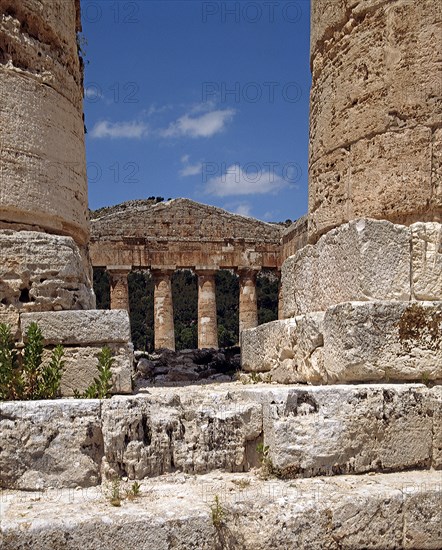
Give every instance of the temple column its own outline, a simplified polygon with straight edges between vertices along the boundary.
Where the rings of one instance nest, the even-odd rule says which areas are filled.
[[[205,271],[197,271],[198,279],[198,346],[200,349],[205,348],[218,348],[217,313],[216,302],[215,271],[203,270]]]
[[[173,307],[172,287],[171,278],[173,274],[173,270],[159,270],[152,270],[152,274],[154,282],[154,345],[155,349],[164,349],[175,350],[174,316]]]
[[[239,335],[244,330],[257,327],[258,325],[258,313],[257,298],[256,285],[257,271],[250,269],[242,269],[238,271],[239,277]]]
[[[128,275],[131,270],[131,266],[107,266],[107,272],[109,273],[110,283],[110,309],[123,309],[129,311],[129,300],[128,279]]]

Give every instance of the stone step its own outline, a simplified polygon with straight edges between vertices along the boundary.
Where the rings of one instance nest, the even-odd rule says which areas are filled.
[[[0,403],[0,483],[3,488],[31,490],[53,487],[88,487],[98,485],[102,478],[113,476],[140,479],[177,471],[192,474],[203,474],[218,469],[228,472],[246,472],[261,465],[261,456],[256,449],[261,443],[266,447],[266,467],[282,478],[290,478],[372,472],[386,472],[416,469],[442,468],[442,386],[428,388],[421,384],[385,384],[377,385],[307,386],[248,385],[232,384],[178,388],[154,388],[133,396],[115,396],[105,401],[65,399],[49,401]]]
[[[251,474],[230,474],[215,472],[198,477],[176,473],[141,482],[140,496],[133,499],[124,498],[118,507],[110,503],[112,487],[107,486],[78,490],[48,490],[40,492],[4,491],[0,503],[0,546],[6,550],[29,548],[36,550],[104,550],[110,548],[117,550],[137,549],[144,550],[213,550],[225,549],[238,550],[278,550],[299,549],[318,550],[367,549],[437,549],[442,547],[442,482],[441,471],[409,471],[398,473],[291,480],[261,479]],[[113,493],[123,493],[127,485],[113,488]]]

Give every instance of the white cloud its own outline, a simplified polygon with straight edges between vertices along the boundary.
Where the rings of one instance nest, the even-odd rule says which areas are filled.
[[[179,171],[179,175],[183,177],[190,176],[192,176],[200,174],[202,170],[202,163],[198,163],[193,165],[188,165],[184,167]]]
[[[244,216],[250,216],[251,214],[251,205],[246,203],[241,203],[243,204],[240,204],[235,208],[234,213]]]
[[[115,138],[138,139],[148,135],[148,126],[143,122],[136,121],[128,122],[116,122],[102,121],[97,123],[96,123],[90,133],[91,138],[109,138],[113,139]]]
[[[275,193],[288,185],[287,181],[272,171],[260,169],[259,166],[253,163],[253,170],[244,170],[239,164],[235,164],[228,167],[225,173],[220,176],[209,179],[206,185],[206,193],[222,197],[227,196]]]
[[[161,135],[166,138],[171,137],[177,137],[186,136],[194,138],[203,137],[210,137],[224,130],[227,123],[231,121],[235,113],[234,109],[226,109],[224,110],[217,110],[205,113],[200,116],[193,117],[188,114],[184,115],[169,125],[167,129],[161,131]]]
[[[189,164],[190,157],[187,153],[181,157],[180,161],[184,164],[183,168],[179,171],[179,175],[182,177],[192,176],[197,175],[201,173],[203,164],[201,162],[194,164]]]

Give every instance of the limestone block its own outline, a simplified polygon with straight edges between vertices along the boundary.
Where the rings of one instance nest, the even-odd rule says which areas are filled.
[[[6,324],[10,326],[12,335],[15,339],[19,339],[20,335],[19,324],[19,315],[16,311],[9,309],[0,309],[0,324]]]
[[[241,363],[242,369],[248,372],[267,372],[276,368],[280,363],[287,359],[292,360],[294,357],[294,352],[296,345],[296,322],[293,318],[289,320],[273,321],[254,328],[242,331],[241,336]]]
[[[32,231],[0,230],[0,303],[4,306],[10,306],[24,311],[64,309],[91,309],[95,307],[95,297],[92,289],[91,272],[85,251],[79,248],[71,237],[65,237]]]
[[[98,375],[98,356],[103,347],[99,346],[84,346],[82,347],[65,347],[63,360],[65,364],[61,381],[61,394],[64,396],[73,396],[75,391],[83,392],[94,380]],[[113,393],[132,393],[133,352],[133,348],[132,344],[110,344],[107,346],[111,349],[114,361],[112,368]],[[45,354],[46,359],[51,353],[48,348]]]
[[[101,461],[103,454],[103,443],[100,426],[100,404],[98,400],[50,400],[52,401],[8,402],[0,403],[0,482],[2,487],[33,490],[51,487],[88,487],[99,484]]]
[[[300,382],[321,383],[327,380],[323,367],[322,352],[323,341],[322,332],[322,322],[324,315],[322,311],[285,320],[264,324],[254,329],[247,330],[242,332],[241,351],[242,369],[247,372],[269,372],[271,376],[271,381],[283,384],[287,384]]]
[[[412,278],[412,290],[413,298],[417,300],[442,300],[442,224],[433,222],[435,223],[416,223],[411,226],[412,246],[411,258],[412,262],[411,266]]]
[[[386,380],[408,380],[412,381],[431,380],[442,381],[442,302],[370,302],[366,303],[343,303],[326,310],[323,326],[324,348],[324,366],[329,382],[337,381],[341,383]]]
[[[101,490],[46,492],[37,500],[32,492],[4,493],[2,501],[1,543],[9,550],[28,548],[54,548],[96,550],[114,549],[167,550],[172,546],[181,550],[249,549],[264,550],[285,550],[292,548],[315,550],[352,550],[364,548],[383,550],[396,548],[435,549],[441,546],[440,472],[409,471],[401,473],[349,476],[320,480],[303,479],[295,482],[278,480],[265,481],[241,474],[214,474],[203,476],[197,480],[180,475],[172,475],[141,483],[141,498],[124,502],[121,508],[111,506]],[[226,517],[217,528],[213,525],[210,507],[217,495]],[[413,492],[409,487],[419,487],[419,492]],[[242,490],[241,483],[248,484]]]
[[[432,200],[435,209],[439,214],[438,221],[442,221],[442,214],[440,213],[442,208],[442,128],[439,128],[433,131],[433,144],[432,151],[433,155],[432,160],[432,187],[433,191]]]
[[[130,341],[130,325],[128,312],[124,310],[89,310],[87,311],[69,311],[25,313],[21,314],[21,325],[23,334],[32,322],[36,322],[42,331],[45,345],[59,344],[66,345],[102,344],[117,343],[126,343]]]
[[[261,408],[253,403],[244,403],[224,395],[212,400],[209,395],[201,393],[191,394],[182,402],[177,393],[165,392],[154,397],[140,396],[125,398],[114,397],[102,404],[103,428],[106,461],[105,468],[107,475],[115,473],[135,479],[158,475],[177,469],[189,473],[203,473],[217,468],[229,471],[244,471],[257,464],[256,450],[257,440],[262,430]]]
[[[318,386],[314,387],[272,390],[264,404],[264,444],[269,446],[273,466],[281,470],[281,475],[289,477],[305,477],[374,471],[388,471],[415,468],[429,468],[432,462],[433,450],[433,421],[435,403],[428,389],[421,385],[384,385],[345,386]]]
[[[351,182],[352,218],[368,216],[379,219],[386,219],[399,223],[406,223],[410,219],[414,221],[425,220],[432,191],[431,176],[431,129],[424,127],[418,127],[401,131],[389,132],[367,139],[363,139],[352,145],[350,161],[352,167]]]
[[[436,549],[442,547],[442,527],[441,488],[440,481],[436,481],[428,487],[418,479],[414,480],[410,479],[407,484],[405,482],[402,489],[405,494],[404,508],[403,512],[405,529],[403,546],[404,550],[425,549]]]
[[[362,219],[349,222],[325,234],[316,245],[308,245],[286,260],[282,266],[283,312],[285,318],[291,317],[313,311],[323,311],[332,305],[346,301],[390,300],[410,300],[410,229],[384,221]]]
[[[433,467],[436,469],[442,469],[442,386],[436,386],[431,389],[430,393],[432,401],[432,407],[434,412],[433,425],[434,423],[433,432]]]

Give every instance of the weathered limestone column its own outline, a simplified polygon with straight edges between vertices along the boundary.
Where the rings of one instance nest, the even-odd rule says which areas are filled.
[[[83,69],[77,46],[77,32],[81,32],[80,0],[41,0],[37,2],[14,0],[0,0],[0,79],[1,85],[0,122],[0,309],[8,307],[24,311],[86,309],[95,308],[95,297],[92,290],[92,273],[87,250],[89,230],[83,112]]]
[[[239,335],[244,330],[257,327],[258,325],[258,317],[257,294],[256,287],[257,271],[250,269],[238,269],[239,279]]]
[[[281,277],[281,272],[278,271],[279,280],[278,293],[278,320],[282,320],[285,318],[284,311],[284,306],[283,287]]]
[[[160,270],[152,269],[152,274],[154,282],[154,343],[155,349],[164,349],[175,350],[174,316],[171,278],[173,274],[173,270]]]
[[[200,349],[205,348],[218,348],[217,316],[216,301],[215,271],[207,270],[196,271],[198,278],[198,346]]]
[[[395,0],[381,1],[313,0],[311,14],[311,56],[312,78],[310,118],[309,197],[309,242],[314,243],[329,230],[353,219],[362,218],[385,219],[397,224],[409,225],[418,222],[440,221],[442,210],[442,118],[441,89],[442,24],[440,0],[407,1]]]
[[[128,280],[128,276],[131,270],[131,266],[108,266],[107,270],[109,274],[110,282],[110,309],[123,309],[129,311],[129,299]]]

